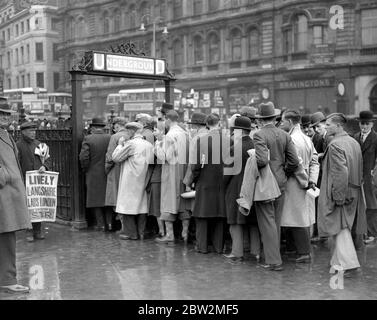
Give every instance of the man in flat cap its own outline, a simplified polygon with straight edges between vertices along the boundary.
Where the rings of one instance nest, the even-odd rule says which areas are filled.
[[[344,128],[347,121],[346,117],[340,113],[335,113],[327,117],[326,124],[327,134],[331,139],[325,152],[323,160],[323,172],[321,186],[321,191],[318,203],[318,228],[319,236],[330,237],[332,241],[332,257],[331,261],[332,271],[337,270],[346,270],[345,274],[349,274],[357,270],[360,266],[351,234],[352,230],[358,235],[366,234],[367,229],[365,211],[365,201],[363,195],[362,185],[363,175],[363,165],[362,152],[359,143],[348,135]]]
[[[113,123],[115,134],[111,136],[109,144],[107,149],[105,165],[105,171],[107,175],[106,195],[105,202],[105,206],[113,208],[114,212],[117,203],[118,187],[119,183],[120,169],[120,165],[116,163],[112,160],[112,155],[117,146],[120,139],[122,136],[126,141],[130,139],[129,138],[127,130],[125,129],[126,121],[125,117],[118,117],[114,119]],[[110,221],[108,227],[110,232],[113,229]]]
[[[144,236],[148,211],[148,202],[146,188],[146,181],[149,164],[153,162],[153,145],[149,142],[145,140],[142,134],[143,127],[142,123],[133,122],[126,124],[126,129],[130,138],[127,142],[124,138],[119,139],[119,143],[112,156],[113,161],[121,165],[121,169],[118,194],[117,201],[116,212],[122,216],[123,231],[120,236],[120,240],[144,240]]]
[[[36,138],[37,123],[31,122],[24,122],[20,127],[21,133],[21,137],[17,143],[17,147],[19,152],[19,160],[21,167],[22,173],[25,180],[26,178],[26,171],[33,171],[37,170],[42,173],[48,170],[51,166],[50,158],[43,163],[41,158],[35,152],[41,143]],[[37,222],[32,224],[32,231],[31,229],[27,231],[27,241],[32,242],[35,240],[42,240],[45,238],[43,230],[42,222]]]
[[[17,284],[16,251],[16,232],[21,230],[30,229],[31,225],[26,202],[26,194],[21,171],[18,159],[18,152],[15,142],[5,129],[8,126],[11,112],[5,109],[0,109],[0,291],[6,291],[12,293],[25,293],[29,291],[28,287],[22,286]]]
[[[375,119],[372,111],[366,110],[368,111],[361,111],[359,117],[360,132],[355,135],[354,137],[360,144],[363,156],[363,171],[364,187],[367,209],[366,213],[368,226],[368,233],[364,241],[367,244],[373,242],[377,237],[377,206],[376,187],[372,185],[372,171],[376,168],[377,152],[377,135],[373,128],[375,121]]]
[[[87,196],[86,197],[86,208],[90,209],[91,213],[95,216],[96,222],[95,229],[99,231],[107,231],[112,217],[112,212],[108,209],[105,208],[106,192],[107,178],[105,170],[105,166],[106,154],[110,139],[110,134],[105,133],[104,129],[107,125],[103,119],[97,117],[92,119],[90,127],[91,134],[86,136],[83,141],[79,157],[82,168],[86,175]]]
[[[152,144],[154,144],[154,134],[153,136],[154,128],[154,120],[152,116],[148,114],[137,114],[136,117],[135,121],[141,123],[143,126],[142,134],[145,140],[146,140]]]

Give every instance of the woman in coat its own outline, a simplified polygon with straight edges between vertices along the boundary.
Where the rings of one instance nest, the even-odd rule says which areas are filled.
[[[251,236],[251,252],[257,257],[259,254],[260,241],[254,239],[259,239],[259,233],[254,208],[252,210],[248,217],[247,217],[240,213],[238,204],[236,200],[239,199],[244,176],[244,172],[247,161],[249,157],[248,150],[253,149],[254,145],[252,139],[250,138],[251,124],[251,120],[247,117],[239,116],[241,117],[236,118],[232,129],[235,129],[234,133],[242,135],[241,141],[237,142],[230,150],[230,155],[235,158],[232,164],[227,164],[226,167],[235,167],[235,173],[224,175],[224,182],[226,190],[225,197],[227,220],[227,222],[230,226],[230,232],[232,239],[232,252],[228,255],[224,255],[225,257],[234,261],[242,260],[244,253],[244,231]],[[234,163],[242,164],[241,168]]]

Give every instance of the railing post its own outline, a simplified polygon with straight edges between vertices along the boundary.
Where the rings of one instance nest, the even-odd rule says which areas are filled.
[[[74,71],[70,71],[71,76],[72,94],[72,110],[71,114],[72,124],[72,169],[71,186],[72,196],[71,198],[73,215],[72,227],[79,229],[83,229],[87,228],[87,223],[85,215],[85,206],[84,179],[79,161],[79,153],[81,148],[83,137],[83,109],[82,88],[83,76],[80,72]]]

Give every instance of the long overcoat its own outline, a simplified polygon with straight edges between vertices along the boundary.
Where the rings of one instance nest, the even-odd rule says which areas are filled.
[[[290,133],[302,166],[306,174],[306,182],[304,188],[302,185],[297,179],[295,175],[288,178],[286,189],[284,196],[285,197],[282,215],[281,226],[286,227],[308,227],[315,223],[315,200],[307,196],[306,186],[311,182],[317,183],[319,171],[318,155],[310,138],[305,135],[301,130],[300,126],[295,126]]]
[[[130,215],[147,214],[149,210],[148,205],[146,187],[146,178],[149,165],[153,160],[153,145],[149,142],[145,140],[141,134],[137,134],[123,146],[121,145],[116,148],[113,154],[113,161],[121,164],[121,168],[119,186],[117,201],[116,212],[122,214]],[[129,152],[126,151],[128,148]]]
[[[367,231],[365,199],[362,185],[363,171],[363,164],[361,148],[357,141],[344,132],[336,135],[329,143],[325,153],[322,165],[323,172],[321,186],[321,190],[318,202],[318,228],[319,236],[327,237],[336,235],[343,229],[347,228],[351,230],[355,222],[356,223],[355,230],[358,235],[365,234]]]
[[[226,138],[220,130],[212,130],[206,135],[200,138],[199,141],[198,157],[197,164],[192,168],[196,193],[193,215],[196,218],[226,218],[225,197],[225,187],[223,179],[224,169],[224,159],[222,155],[223,147],[223,140]]]
[[[240,142],[238,142],[241,146],[242,154],[233,151],[239,148],[232,146],[230,152],[231,156],[234,157],[234,162],[231,164],[225,165],[228,167],[233,166],[235,161],[242,163],[242,167],[240,172],[236,172],[232,175],[224,175],[224,182],[226,190],[225,197],[226,208],[227,218],[227,223],[231,225],[251,223],[251,219],[255,218],[254,219],[254,224],[256,221],[256,215],[252,207],[252,211],[248,217],[245,216],[240,213],[238,208],[238,204],[236,200],[240,198],[240,193],[243,181],[244,176],[245,168],[249,155],[247,151],[254,148],[254,144],[250,136],[244,136]]]
[[[18,151],[15,143],[5,130],[0,129],[0,233],[6,233],[13,232],[25,229],[32,229],[27,208],[25,186],[21,174],[21,170],[18,159]]]
[[[360,132],[353,137],[360,143],[363,156],[363,169],[364,189],[366,201],[366,205],[367,209],[377,209],[377,205],[376,188],[372,184],[372,178],[371,171],[375,168],[377,156],[377,134],[373,129],[366,139],[364,143],[361,140],[361,136]]]
[[[163,161],[161,175],[161,213],[177,214],[182,210],[184,201],[181,197],[181,195],[185,190],[183,181],[187,168],[189,153],[189,137],[187,132],[178,125],[174,125],[170,129],[162,141],[157,141],[155,147],[155,152],[161,163]]]
[[[86,175],[86,184],[87,188],[86,205],[87,208],[96,208],[105,206],[107,178],[105,171],[105,159],[108,146],[110,139],[110,135],[101,130],[95,130],[93,133],[85,137],[83,142],[81,151],[79,157],[81,164],[81,166]]]
[[[120,164],[113,162],[112,157],[113,153],[116,148],[121,137],[124,137],[126,141],[129,140],[129,134],[123,129],[111,136],[111,137],[107,151],[106,155],[105,170],[107,177],[106,194],[105,205],[115,207],[117,203],[117,198],[119,182],[120,170]]]

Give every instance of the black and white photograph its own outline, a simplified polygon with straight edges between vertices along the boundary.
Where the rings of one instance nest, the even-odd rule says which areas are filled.
[[[94,301],[130,301],[128,315],[134,318],[172,318],[214,316],[234,318],[248,312],[244,301],[377,300],[377,0],[0,0],[0,302],[37,300]]]

